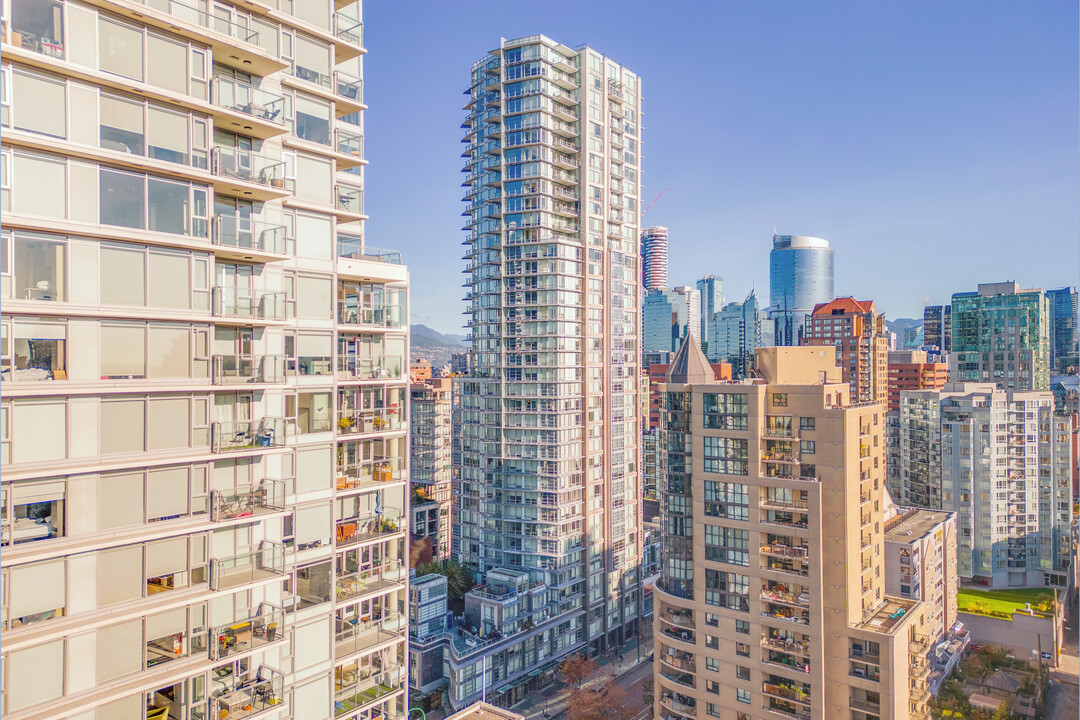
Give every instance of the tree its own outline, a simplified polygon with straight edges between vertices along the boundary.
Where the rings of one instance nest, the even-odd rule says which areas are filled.
[[[1007,701],[1002,700],[992,718],[992,720],[1012,720],[1014,716],[1009,707]]]
[[[430,574],[440,574],[447,577],[448,587],[448,596],[451,601],[457,601],[474,586],[474,578],[469,570],[456,561],[451,560],[444,562],[438,562],[422,563],[416,567],[418,577]]]
[[[595,662],[582,653],[578,653],[568,657],[559,665],[558,672],[561,680],[570,688],[579,689],[587,678],[595,671],[597,666]]]
[[[628,701],[625,690],[613,682],[611,678],[606,678],[599,683],[586,688],[578,687],[572,690],[568,703],[566,720],[623,720],[633,716],[634,712]]]
[[[654,682],[652,677],[647,677],[642,683],[642,698],[643,704],[648,708],[652,708],[654,701]]]

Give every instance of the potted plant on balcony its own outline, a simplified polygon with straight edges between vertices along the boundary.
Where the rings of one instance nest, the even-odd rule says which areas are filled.
[[[338,425],[339,431],[344,432],[348,432],[355,424],[354,418],[350,417],[343,417],[338,419]]]

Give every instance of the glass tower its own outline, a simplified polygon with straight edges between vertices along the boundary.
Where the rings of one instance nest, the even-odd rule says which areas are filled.
[[[641,91],[638,75],[589,46],[574,50],[539,34],[502,43],[472,67],[466,105],[466,299],[474,362],[467,376],[456,380],[455,499],[452,555],[492,587],[516,587],[521,572],[532,582],[528,630],[516,624],[512,634],[528,633],[529,641],[511,663],[485,662],[477,655],[451,655],[451,690],[461,702],[481,691],[481,677],[505,697],[529,682],[548,682],[562,657],[586,645],[605,649],[635,631],[639,605],[640,512],[639,291],[639,159]],[[537,614],[536,594],[542,595],[543,614]],[[506,638],[487,646],[497,653]]]
[[[1080,363],[1078,356],[1080,337],[1078,330],[1078,298],[1076,286],[1046,291],[1046,295],[1049,301],[1050,323],[1050,336],[1051,372],[1066,374],[1074,372]]]
[[[702,344],[703,348],[707,346],[711,336],[711,323],[714,314],[720,311],[724,307],[723,286],[723,279],[709,274],[695,282],[700,300],[700,328],[698,332],[698,338]]]
[[[408,510],[406,269],[399,254],[372,248],[365,241],[361,7],[348,0],[82,3],[71,0],[18,0],[4,3],[3,38],[2,343],[0,542],[3,717],[156,720],[404,718],[407,670],[405,521]]]
[[[834,298],[833,251],[825,239],[803,236],[773,235],[773,248],[770,254],[770,306],[769,317],[774,323],[774,341],[777,346],[799,345],[803,332],[806,316],[813,312],[815,305],[828,302]]]

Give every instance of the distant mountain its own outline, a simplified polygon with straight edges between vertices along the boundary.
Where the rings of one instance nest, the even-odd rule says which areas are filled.
[[[462,341],[465,336],[444,334],[422,324],[410,325],[411,339],[411,345],[418,347],[444,347],[456,349],[464,349],[465,345]]]
[[[898,318],[893,320],[886,320],[886,325],[889,331],[900,333],[907,329],[920,326],[924,323],[921,318],[916,319],[910,318]]]

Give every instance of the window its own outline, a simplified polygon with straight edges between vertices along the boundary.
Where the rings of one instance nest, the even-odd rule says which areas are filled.
[[[17,319],[14,325],[14,370],[10,372],[5,368],[3,379],[12,379],[24,381],[41,380],[66,379],[66,347],[67,327],[65,323],[34,321],[27,319]]]
[[[801,454],[807,455],[816,453],[816,442],[811,440],[804,440],[800,442],[800,450]]]
[[[65,83],[17,69],[12,75],[12,86],[13,102],[15,110],[14,128],[61,138],[67,138],[66,126],[67,112]]]
[[[750,634],[750,625],[748,621],[744,620],[735,620],[735,629],[737,633],[744,634]]]
[[[101,148],[138,155],[144,155],[145,134],[144,104],[103,94],[100,98],[100,119],[99,140]]]
[[[741,703],[748,704],[751,702],[751,694],[749,690],[741,689],[737,689],[737,701]]]
[[[706,568],[705,587],[705,600],[706,604],[727,608],[743,612],[749,612],[749,578],[743,575],[719,571]]]
[[[719,624],[719,616],[713,613],[705,613],[705,624],[710,626],[717,627]]]
[[[705,657],[705,665],[707,670],[715,672],[719,672],[719,662],[717,658],[713,657]]]
[[[747,396],[743,394],[705,393],[703,397],[703,419],[704,427],[708,429],[741,430],[746,430],[748,426],[747,415]]]
[[[749,530],[712,525],[707,523],[705,527],[705,544],[706,560],[721,562],[738,565],[748,566]]]
[[[772,393],[772,403],[774,407],[788,407],[788,397],[787,393]]]
[[[330,135],[331,111],[329,103],[319,101],[298,93],[295,98],[295,131],[298,138],[325,145],[330,145]]]
[[[720,693],[720,684],[713,680],[706,680],[706,691],[712,694],[719,695]]]
[[[98,21],[99,35],[99,69],[137,81],[143,81],[143,33],[141,29],[100,16]]]
[[[720,717],[721,710],[719,705],[710,702],[706,704],[706,711],[709,716],[716,717]]]
[[[100,168],[100,222],[103,224],[142,229],[144,225],[145,187],[145,176]]]
[[[744,439],[705,436],[704,441],[704,470],[707,472],[725,474],[744,475],[748,474],[748,441]]]
[[[33,155],[16,152],[13,161],[14,177],[18,183],[14,199],[16,212],[31,215],[56,218],[67,218],[67,170],[65,161],[54,156]]]
[[[28,234],[16,234],[14,238],[14,256],[15,298],[23,300],[63,301],[66,297],[66,242],[53,240],[48,237]]]
[[[705,635],[705,644],[707,648],[712,649],[719,649],[719,637],[711,635]]]
[[[750,681],[750,668],[743,666],[736,666],[736,677],[740,680]]]
[[[747,484],[705,480],[704,484],[705,516],[744,521],[748,520],[749,512],[749,493]]]
[[[13,31],[11,41],[16,46],[52,57],[64,58],[64,4],[58,0],[14,0],[7,4]]]

